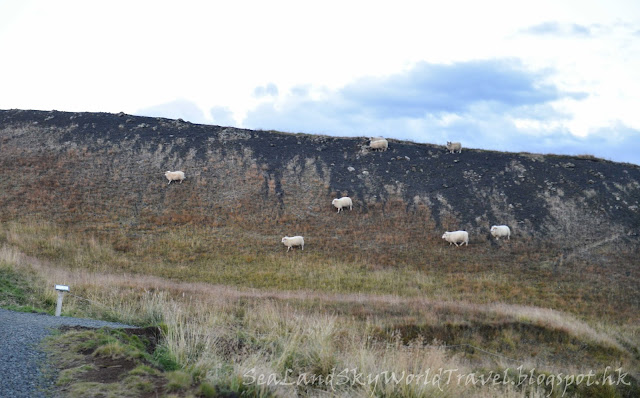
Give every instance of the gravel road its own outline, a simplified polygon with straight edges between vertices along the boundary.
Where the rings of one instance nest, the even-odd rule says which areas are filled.
[[[40,367],[46,355],[37,349],[38,343],[54,329],[64,325],[73,326],[96,327],[131,328],[132,326],[109,322],[87,319],[54,316],[30,313],[23,313],[0,309],[0,398],[30,398],[47,397],[46,391],[50,391],[52,380],[47,380],[41,375]]]

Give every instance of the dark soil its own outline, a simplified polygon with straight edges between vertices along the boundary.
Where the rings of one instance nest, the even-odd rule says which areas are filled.
[[[131,370],[142,364],[153,367],[151,363],[142,359],[133,360],[125,358],[113,358],[100,355],[93,355],[94,349],[89,349],[80,353],[84,355],[80,363],[84,365],[92,365],[93,369],[78,374],[76,378],[75,382],[92,382],[104,384],[117,383],[121,382]],[[160,338],[160,330],[156,327],[149,327],[145,328],[122,329],[123,332],[130,336],[134,335],[139,337],[141,341],[146,342],[145,347],[149,355],[154,352]],[[154,387],[152,392],[142,392],[138,395],[143,398],[162,396],[166,393],[166,379],[156,375],[146,375],[145,378],[153,383]],[[79,326],[66,326],[59,328],[62,333],[72,330],[80,331],[91,329]]]

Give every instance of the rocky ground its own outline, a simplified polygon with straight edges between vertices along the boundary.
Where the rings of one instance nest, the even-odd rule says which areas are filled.
[[[485,151],[463,148],[462,154],[449,154],[443,146],[391,140],[387,152],[368,151],[366,137],[342,138],[248,130],[195,124],[174,120],[102,113],[78,113],[6,110],[0,112],[0,169],[5,177],[0,182],[0,202],[4,218],[23,213],[52,214],[58,219],[73,220],[83,214],[89,219],[134,223],[179,213],[185,218],[204,218],[225,222],[228,213],[245,207],[256,219],[293,218],[301,222],[330,210],[331,198],[342,195],[352,196],[359,212],[384,211],[391,205],[409,211],[418,207],[426,208],[436,228],[457,228],[486,235],[492,224],[510,224],[515,234],[553,238],[578,235],[582,238],[605,231],[616,234],[636,233],[640,222],[640,167],[584,156],[578,157]],[[164,170],[185,170],[187,178],[182,185],[167,186]]]

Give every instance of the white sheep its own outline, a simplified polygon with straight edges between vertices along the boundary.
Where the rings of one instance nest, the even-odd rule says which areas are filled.
[[[446,148],[448,149],[450,153],[455,153],[457,150],[459,154],[460,152],[461,154],[461,143],[459,142],[447,142]]]
[[[459,242],[461,246],[463,243],[468,246],[469,236],[468,238],[468,233],[465,231],[456,231],[450,232],[448,231],[443,234],[442,239],[444,239],[449,242],[449,244],[453,243],[455,246],[459,246],[458,244]]]
[[[373,137],[375,138],[371,138],[369,145],[370,149],[373,150],[379,150],[386,151],[388,148],[388,141],[385,139],[381,137]]]
[[[343,197],[339,199],[333,199],[332,201],[332,205],[338,209],[338,213],[344,208],[349,207],[349,210],[352,210],[352,199],[348,197]]]
[[[497,226],[495,225],[491,227],[491,235],[496,238],[497,241],[500,237],[508,237],[506,238],[510,240],[510,228],[505,225],[501,225]]]
[[[166,171],[165,173],[165,177],[169,180],[169,184],[173,181],[179,180],[181,184],[184,179],[185,179],[185,175],[183,171],[173,171],[175,172],[170,171]]]
[[[282,238],[282,242],[284,245],[288,247],[287,252],[294,246],[301,246],[302,250],[304,250],[304,237],[300,236],[289,237],[286,236]]]

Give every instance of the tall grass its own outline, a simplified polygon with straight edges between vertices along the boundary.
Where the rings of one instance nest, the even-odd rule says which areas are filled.
[[[146,229],[110,229],[103,225],[87,227],[64,227],[42,222],[13,222],[0,224],[0,241],[18,249],[28,255],[60,264],[64,269],[144,276],[155,276],[180,282],[199,282],[282,292],[309,291],[337,294],[355,294],[396,295],[444,301],[464,301],[486,304],[497,302],[557,309],[586,318],[623,324],[640,312],[640,294],[635,287],[637,270],[624,264],[631,262],[638,252],[630,249],[615,251],[617,270],[613,283],[608,282],[612,275],[606,267],[577,258],[561,267],[557,266],[558,248],[542,246],[525,238],[504,244],[497,248],[477,243],[461,249],[446,246],[439,237],[425,236],[425,240],[383,243],[366,248],[351,246],[331,236],[315,236],[307,242],[304,252],[298,250],[287,253],[277,236],[250,229],[187,225]],[[403,220],[386,220],[390,229]],[[363,233],[357,230],[348,233]]]
[[[110,241],[96,233],[83,237],[49,224],[13,224],[3,225],[0,231],[0,262],[15,271],[34,273],[43,283],[33,289],[42,302],[55,302],[54,283],[70,284],[72,296],[66,296],[62,314],[116,320],[136,325],[161,325],[165,339],[163,349],[195,383],[206,382],[230,391],[249,391],[252,395],[361,396],[397,397],[546,396],[548,391],[538,385],[516,388],[510,385],[480,386],[453,381],[436,383],[432,377],[441,369],[455,371],[454,376],[522,366],[548,372],[584,372],[604,364],[628,367],[636,366],[631,352],[638,349],[638,328],[625,324],[600,324],[560,311],[518,304],[490,303],[492,297],[501,298],[512,279],[497,270],[463,277],[459,270],[451,274],[429,273],[415,267],[379,268],[357,262],[345,263],[298,251],[284,258],[266,250],[263,256],[252,256],[240,246],[239,253],[219,245],[220,264],[210,254],[188,266],[181,260],[166,260],[153,249],[157,246],[179,247],[177,256],[193,256],[212,241],[197,231],[177,231],[159,238],[143,237],[130,247],[123,247],[120,235]],[[511,360],[443,346],[443,342],[425,341],[421,331],[450,326],[454,331],[472,327],[475,323],[506,330],[488,337],[498,341],[490,348]],[[472,296],[453,289],[454,284],[472,282],[480,289],[494,288],[474,301],[459,298]],[[490,340],[451,332],[451,342],[481,346]],[[535,353],[522,339],[530,337],[519,329],[528,325],[541,332]],[[208,282],[217,271],[224,274],[219,281],[231,280],[231,285],[197,282],[199,277]],[[392,374],[405,377],[401,383],[388,378]],[[258,283],[261,278],[273,278],[278,281]],[[253,278],[251,283],[231,278]],[[570,354],[557,355],[566,348]],[[258,382],[260,375],[266,378],[262,384]],[[274,380],[293,382],[276,384]]]

